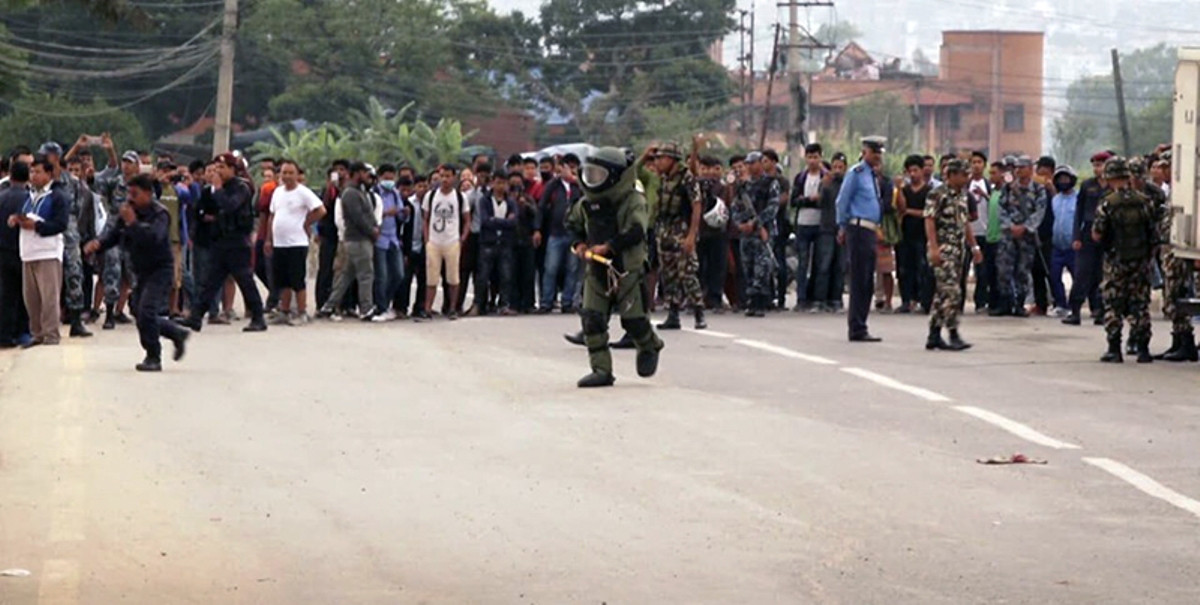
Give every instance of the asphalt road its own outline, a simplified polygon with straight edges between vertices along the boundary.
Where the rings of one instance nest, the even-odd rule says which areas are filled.
[[[1200,603],[1200,475],[1196,444],[1200,435],[1200,365],[1102,366],[1103,334],[1096,326],[1066,327],[1053,320],[965,317],[963,334],[977,346],[963,354],[924,352],[925,317],[875,316],[871,328],[886,340],[874,345],[845,343],[844,316],[779,314],[761,320],[711,315],[709,333],[670,332],[657,377],[637,379],[631,351],[616,351],[617,386],[581,392],[573,384],[587,370],[584,350],[564,343],[560,334],[578,327],[574,317],[485,318],[423,324],[322,323],[252,335],[218,325],[193,338],[188,358],[157,376],[132,371],[141,353],[132,326],[54,348],[0,353],[0,568],[27,569],[29,577],[0,577],[0,603],[388,603],[1182,603]],[[1020,452],[1049,464],[985,466],[975,460]],[[1156,322],[1160,349],[1168,326]]]

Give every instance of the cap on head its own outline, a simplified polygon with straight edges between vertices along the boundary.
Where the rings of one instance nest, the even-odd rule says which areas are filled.
[[[1016,166],[1017,162],[1017,158],[1011,155],[1007,155],[1002,158],[1001,162],[1005,167],[1010,169]]]
[[[1140,178],[1146,176],[1147,170],[1145,160],[1142,156],[1135,156],[1127,159],[1127,165],[1130,172],[1131,176]]]
[[[240,164],[239,158],[231,152],[226,152],[217,156],[214,160],[215,162],[236,170]],[[135,153],[135,159],[130,161],[138,161],[136,154],[136,152],[127,152],[121,159],[127,159],[130,153]]]
[[[1119,156],[1112,156],[1105,162],[1103,175],[1107,179],[1126,179],[1130,178],[1130,172],[1127,160]]]
[[[957,173],[962,174],[966,174],[968,170],[968,164],[962,159],[955,158],[948,160],[945,164],[945,170],[947,174],[952,174]]]
[[[1016,157],[1015,162],[1015,167],[1032,167],[1034,163],[1030,156],[1026,155],[1021,155]]]
[[[757,163],[762,161],[764,157],[763,153],[759,151],[752,151],[745,156],[744,161],[747,164]]]
[[[351,163],[348,169],[350,176],[353,177],[361,172],[370,172],[370,168],[368,164],[360,161],[356,161]]]
[[[678,144],[673,142],[669,142],[661,145],[657,148],[656,157],[670,157],[678,161],[683,159],[683,155]]]
[[[129,162],[136,164],[140,164],[140,154],[135,150],[127,150],[122,154],[121,159],[122,161]]]
[[[862,147],[868,148],[877,153],[883,153],[886,149],[886,144],[887,140],[886,137],[880,136],[868,136],[861,139]]]
[[[1090,163],[1105,162],[1115,156],[1110,152],[1106,150],[1098,152],[1091,156]]]
[[[59,157],[61,157],[63,153],[63,148],[57,143],[52,141],[48,141],[39,146],[38,155],[53,155]]]

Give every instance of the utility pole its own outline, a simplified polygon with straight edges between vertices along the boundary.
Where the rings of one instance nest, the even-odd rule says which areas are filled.
[[[1129,157],[1132,153],[1131,139],[1123,91],[1123,82],[1120,70],[1120,62],[1118,50],[1114,47],[1111,52],[1115,90],[1119,121],[1121,130],[1124,156]]]
[[[746,128],[747,142],[753,131],[753,120],[755,104],[755,66],[754,62],[755,52],[755,18],[756,12],[753,3],[749,12],[749,50],[747,58],[747,64],[749,68],[749,79],[747,92],[748,98],[748,102],[751,108]]]
[[[220,59],[218,79],[213,145],[214,156],[228,151],[230,146],[234,74],[235,37],[237,26],[238,0],[224,0],[223,27],[220,45]]]
[[[792,176],[803,164],[796,159],[803,157],[803,149],[807,142],[807,125],[811,103],[811,74],[808,80],[808,87],[804,82],[804,71],[801,64],[801,50],[807,50],[810,59],[813,50],[832,49],[832,46],[820,42],[808,31],[799,24],[799,9],[814,7],[833,7],[832,0],[788,0],[777,4],[781,7],[787,6],[789,14],[789,22],[787,48],[787,67],[791,100],[789,111],[789,124],[786,137],[787,147],[787,175]]]
[[[781,25],[777,23],[775,29],[772,57],[769,70],[766,97],[764,101],[764,113],[762,125],[761,135],[758,142],[757,149],[761,150],[765,145],[770,118],[771,100],[775,78],[778,66],[779,56],[779,47],[780,37],[782,29]]]
[[[739,75],[740,81],[739,94],[741,109],[741,125],[740,130],[743,137],[748,136],[750,125],[750,108],[747,97],[747,82],[746,27],[746,21],[749,13],[745,10],[739,10],[739,53],[738,57],[739,65]]]

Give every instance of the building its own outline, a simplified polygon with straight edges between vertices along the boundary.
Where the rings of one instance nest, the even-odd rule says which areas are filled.
[[[943,35],[939,68],[939,80],[952,85],[954,89],[971,97],[972,103],[962,114],[963,132],[958,140],[961,146],[986,150],[992,157],[1013,153],[1040,154],[1043,149],[1044,33],[1040,32],[994,31],[945,31]]]
[[[936,78],[905,71],[897,57],[880,63],[858,44],[852,42],[827,61],[826,66],[809,80],[809,116],[806,124],[810,137],[843,140],[856,128],[847,122],[848,107],[885,95],[911,110],[911,115],[918,118],[903,140],[914,141],[914,150],[933,153],[981,149],[991,156],[1013,153],[1036,155],[1042,152],[1043,95],[1043,32],[949,31],[943,33],[940,64]],[[779,74],[773,85],[759,73],[753,81],[753,102],[742,111],[734,113],[733,131],[742,130],[745,147],[757,146],[766,116],[766,144],[783,150],[792,100],[785,74]],[[871,134],[888,134],[885,127],[875,126]],[[736,133],[726,133],[728,139],[738,140]]]

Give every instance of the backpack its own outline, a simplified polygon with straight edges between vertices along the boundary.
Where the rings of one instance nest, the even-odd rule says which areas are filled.
[[[455,216],[461,217],[462,213],[462,209],[465,205],[465,200],[461,190],[455,186],[454,191],[456,195],[457,204]],[[434,188],[427,192],[425,198],[422,202],[422,206],[427,204],[430,206],[429,215],[432,215],[433,207],[433,198],[436,193],[440,191],[440,188]]]
[[[1118,261],[1125,263],[1143,262],[1151,258],[1151,250],[1156,243],[1155,225],[1147,202],[1141,196],[1123,193],[1113,206],[1109,214],[1110,231],[1113,235],[1110,248]]]

